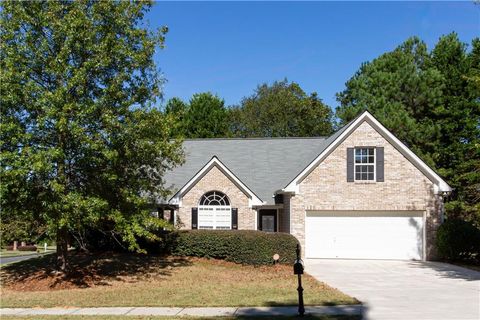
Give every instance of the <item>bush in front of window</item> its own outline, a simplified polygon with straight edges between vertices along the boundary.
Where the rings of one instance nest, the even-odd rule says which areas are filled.
[[[449,260],[456,261],[475,262],[480,263],[480,230],[471,223],[458,219],[449,219],[442,224],[438,229],[436,242],[439,256],[444,259]]]
[[[296,238],[289,234],[283,233],[269,233],[260,231],[246,230],[231,231],[225,230],[187,230],[170,233],[168,239],[169,247],[173,255],[202,257],[220,259],[242,264],[259,265],[273,264],[273,255],[277,253],[280,257],[279,262],[286,264],[292,264],[296,258],[296,247],[298,242]]]

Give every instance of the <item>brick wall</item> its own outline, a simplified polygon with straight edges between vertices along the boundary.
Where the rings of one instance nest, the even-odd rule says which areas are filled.
[[[182,205],[177,211],[177,224],[183,229],[191,229],[191,207],[197,207],[202,195],[210,191],[221,191],[229,197],[231,208],[238,208],[238,229],[255,229],[255,217],[256,211],[248,207],[249,203],[249,198],[216,166],[213,166],[204,176],[204,177],[195,184],[182,198]]]
[[[433,192],[433,183],[373,128],[366,122],[364,122],[353,132],[299,184],[299,193],[291,198],[290,207],[291,233],[299,239],[300,243],[304,246],[305,228],[305,210],[312,210],[405,210],[426,211],[427,221],[426,229],[427,233],[427,259],[435,258],[434,241],[435,233],[440,223],[440,211],[441,201]],[[384,158],[385,182],[346,182],[346,153],[347,147],[358,147],[365,146],[384,147]]]
[[[284,208],[279,210],[279,231],[281,232],[290,233],[290,196],[286,194],[285,194],[283,198],[284,203],[283,204]]]

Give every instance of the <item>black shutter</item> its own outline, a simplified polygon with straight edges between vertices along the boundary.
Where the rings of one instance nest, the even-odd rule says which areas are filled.
[[[173,224],[174,222],[174,211],[175,210],[171,209],[170,210],[169,222]]]
[[[232,230],[237,230],[238,228],[238,208],[232,208],[232,218],[231,216],[232,224]]]
[[[158,210],[158,218],[160,219],[164,219],[164,209],[163,207],[159,207]]]
[[[198,229],[198,225],[197,227],[198,221],[198,208],[192,208],[192,218],[191,216],[192,227],[190,228],[194,229]]]
[[[375,153],[376,151],[376,181],[379,182],[384,182],[384,148],[382,147],[377,147]]]
[[[347,148],[347,182],[354,182],[354,148]]]

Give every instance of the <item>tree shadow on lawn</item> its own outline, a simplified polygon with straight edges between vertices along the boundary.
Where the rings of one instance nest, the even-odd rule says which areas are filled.
[[[25,291],[59,289],[85,288],[102,285],[109,285],[113,281],[133,282],[150,278],[170,276],[174,268],[188,266],[192,264],[189,260],[181,257],[175,257],[143,254],[106,252],[91,254],[72,252],[69,257],[69,272],[65,274],[58,274],[55,270],[56,255],[49,255],[19,262],[2,267],[1,278],[2,286]]]

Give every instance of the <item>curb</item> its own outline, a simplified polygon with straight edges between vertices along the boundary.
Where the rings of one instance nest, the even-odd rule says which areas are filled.
[[[185,308],[179,307],[109,307],[85,308],[0,308],[0,316],[8,315],[13,316],[57,315],[113,315],[142,316],[179,316],[208,317],[243,316],[255,317],[270,316],[294,316],[298,315],[296,306],[282,306],[278,307],[189,307]],[[340,305],[338,306],[305,306],[306,314],[313,315],[362,315],[365,308],[361,305]]]

